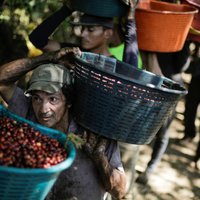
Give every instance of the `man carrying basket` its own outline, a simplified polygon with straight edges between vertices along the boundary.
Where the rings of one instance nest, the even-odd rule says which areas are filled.
[[[109,50],[109,42],[113,36],[113,30],[114,26],[113,19],[109,17],[101,17],[87,14],[83,14],[78,22],[71,22],[71,24],[81,26],[80,43],[80,48],[84,51],[88,51],[93,53],[100,54],[110,57],[114,57]],[[67,42],[60,42],[50,39],[50,37],[58,26],[70,15],[72,11],[70,1],[66,1],[65,5],[61,9],[54,13],[50,16],[37,27],[29,36],[30,41],[38,48],[44,51],[52,51],[57,50],[63,47],[70,46],[75,46]],[[126,15],[126,31],[124,34],[125,45],[125,49],[123,55],[123,61],[128,63],[137,68],[138,62],[138,52],[136,32],[134,14],[135,6],[138,1],[130,0],[126,2],[128,2],[129,6]],[[119,143],[122,155],[127,159],[127,155],[129,152],[129,158],[130,162],[124,162],[125,171],[128,172],[129,177],[127,177],[127,193],[126,197],[129,196],[131,200],[133,195],[133,185],[135,177],[135,164],[137,157],[138,150],[138,146]]]
[[[7,103],[9,110],[23,117],[48,127],[54,128],[66,133],[72,132],[79,135],[84,141],[81,149],[77,149],[77,156],[72,166],[61,174],[46,199],[53,199],[60,200],[73,199],[86,200],[90,199],[99,200],[103,200],[107,191],[117,199],[121,199],[125,194],[126,179],[122,164],[120,160],[120,154],[116,141],[107,139],[82,130],[77,127],[71,118],[70,109],[72,104],[73,90],[73,85],[71,81],[70,70],[66,68],[72,65],[70,62],[66,62],[68,58],[75,55],[80,57],[81,51],[77,48],[66,48],[55,52],[46,53],[34,58],[29,58],[19,59],[3,65],[0,68],[0,94]],[[25,93],[15,83],[19,78],[32,70],[34,70]]]

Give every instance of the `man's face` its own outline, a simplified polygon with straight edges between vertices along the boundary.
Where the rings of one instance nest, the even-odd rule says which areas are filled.
[[[45,126],[54,128],[58,123],[60,123],[66,111],[66,102],[65,97],[62,92],[57,92],[53,94],[48,93],[41,91],[34,91],[32,95],[32,103],[34,112],[39,123]]]
[[[95,50],[99,48],[106,43],[105,35],[104,34],[104,30],[102,26],[82,26],[81,33],[81,47],[86,50],[94,52]]]

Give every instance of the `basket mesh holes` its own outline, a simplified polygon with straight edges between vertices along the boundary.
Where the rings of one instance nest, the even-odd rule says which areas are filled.
[[[76,77],[80,78],[83,77],[84,79],[85,82],[88,78],[88,75],[86,73],[82,74],[81,72],[77,71],[76,73]]]
[[[84,77],[84,76],[87,77],[88,77],[89,72],[88,72],[84,70],[80,70],[81,75]]]
[[[91,77],[98,79],[100,79],[102,75],[99,73],[97,73],[93,71],[89,72],[91,73]]]
[[[105,79],[111,82],[115,83],[116,81],[116,79],[109,77],[104,75],[103,78],[104,79]]]

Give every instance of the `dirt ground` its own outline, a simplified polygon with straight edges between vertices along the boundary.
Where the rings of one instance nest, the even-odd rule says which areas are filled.
[[[165,153],[154,174],[150,178],[148,183],[146,186],[136,183],[135,188],[135,198],[133,199],[140,200],[200,200],[200,169],[195,169],[192,161],[200,135],[198,133],[193,142],[186,144],[181,144],[176,141],[183,136],[183,132],[184,128],[183,121],[184,101],[180,101],[176,109],[177,113],[175,118],[172,123],[168,131],[169,131],[170,139],[168,147]],[[151,145],[144,145],[140,147],[139,159],[136,166],[137,173],[138,172],[144,171],[149,160],[152,150]],[[200,117],[198,117],[196,121],[196,126],[200,128]],[[197,112],[200,113],[200,110]]]

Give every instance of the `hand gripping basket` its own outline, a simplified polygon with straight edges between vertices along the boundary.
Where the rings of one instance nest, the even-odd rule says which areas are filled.
[[[188,33],[194,17],[194,14],[199,11],[194,7],[187,5],[169,3],[157,1],[153,1],[145,2],[141,1],[136,9],[135,14],[137,31],[138,45],[139,49],[142,50],[157,52],[174,52],[178,51],[182,49]]]
[[[66,160],[56,165],[46,169],[40,168],[35,169],[10,167],[4,166],[0,166],[0,199],[3,200],[43,200],[46,196],[52,187],[61,172],[66,169],[70,167],[73,162],[75,158],[75,149],[74,145],[69,141],[66,148],[67,152],[67,156]],[[4,107],[0,104],[0,116],[7,116],[14,119],[19,122],[23,122],[27,123],[31,126],[38,130],[43,134],[48,135],[53,138],[58,140],[62,144],[64,145],[66,141],[66,135],[63,133],[56,130],[45,127],[34,123],[10,112]]]
[[[117,61],[116,59],[89,53],[83,53],[81,58],[75,58],[76,67],[75,68],[75,83],[76,95],[74,107],[74,115],[77,122],[85,128],[102,136],[128,143],[137,144],[145,144],[150,142],[158,131],[161,126],[174,108],[177,102],[187,91],[182,86],[167,78],[158,76],[146,71],[137,69],[123,62]]]

